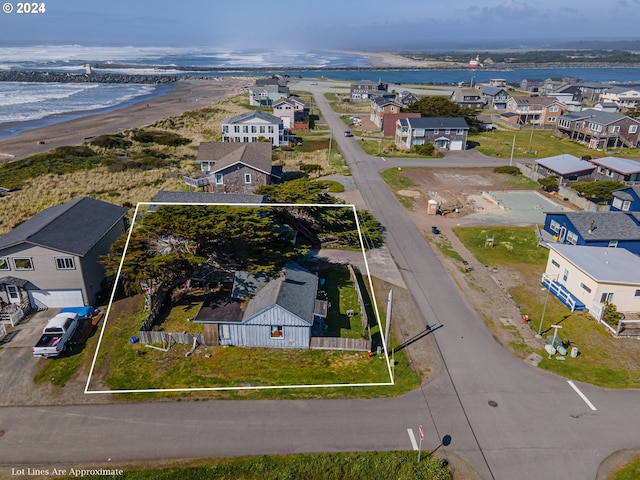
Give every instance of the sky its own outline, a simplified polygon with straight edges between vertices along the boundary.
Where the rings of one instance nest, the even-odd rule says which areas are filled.
[[[469,47],[499,44],[516,47],[562,39],[638,39],[637,16],[640,11],[640,0],[535,0],[407,0],[397,3],[379,0],[324,0],[287,2],[199,0],[55,0],[41,2],[45,7],[45,13],[17,14],[18,2],[1,0],[5,11],[8,3],[14,10],[10,13],[0,13],[0,46],[23,45],[177,46],[205,46],[219,48],[259,48],[263,50],[301,49],[306,50],[332,49],[393,51],[402,50],[429,50],[452,46]]]

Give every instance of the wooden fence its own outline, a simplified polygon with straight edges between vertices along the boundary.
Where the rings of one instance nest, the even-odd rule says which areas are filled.
[[[160,344],[165,343],[193,344],[194,337],[200,345],[204,345],[204,335],[202,334],[181,333],[157,331],[146,331],[142,330],[138,332],[138,337],[141,343],[156,343]]]
[[[361,322],[364,329],[369,325],[368,314],[367,316],[364,300],[361,289],[360,290],[359,273],[351,264],[347,264],[350,274],[357,296],[361,312]]]
[[[310,349],[325,350],[336,350],[359,351],[370,351],[370,340],[336,337],[312,337],[310,343]]]

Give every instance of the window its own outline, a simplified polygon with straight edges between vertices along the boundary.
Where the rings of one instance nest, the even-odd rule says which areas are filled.
[[[275,338],[282,339],[283,337],[283,326],[281,325],[275,325],[271,326],[271,338]]]
[[[559,266],[560,266],[558,262],[554,260],[551,260],[551,263],[554,267],[559,268]]]
[[[559,111],[559,107],[556,105],[549,107],[549,112],[551,113],[555,113]]]
[[[438,133],[439,135],[439,131],[438,129],[434,129],[433,132],[433,134],[437,135]],[[417,136],[418,136],[417,132],[416,135]]]
[[[446,135],[449,135],[451,133],[450,129],[446,129],[445,132]]]
[[[634,134],[637,133],[638,129],[638,125],[630,125],[629,128],[629,132],[630,134]]]
[[[463,135],[464,133],[464,129],[457,129],[456,134],[459,135]]]
[[[242,128],[242,132],[244,133],[248,133],[249,131],[249,126],[247,125],[243,125]]]
[[[234,128],[234,133],[240,133],[240,127],[239,125],[235,125]]]
[[[582,283],[580,283],[580,287],[588,293],[590,293],[592,292],[591,288],[590,288]]]
[[[634,297],[640,297],[640,289],[636,289],[634,295]]]
[[[229,131],[229,126],[227,125],[223,125],[223,133],[228,133]]]
[[[567,232],[567,234],[566,238],[568,243],[575,245],[577,244],[578,238],[577,234],[573,232]]]
[[[604,167],[600,166],[599,166],[597,170],[598,172],[598,173],[602,174],[606,174],[606,169]]]
[[[14,265],[17,271],[18,270],[33,270],[33,267],[31,258],[14,258]]]
[[[227,324],[220,324],[219,327],[219,336],[220,340],[225,340],[230,339],[230,334],[229,325]]]
[[[216,174],[215,177],[215,183],[219,185],[223,184],[223,174]]]
[[[266,127],[263,125],[262,124],[259,128],[259,133],[265,133],[266,131]]]
[[[547,123],[552,123],[556,122],[557,117],[548,117],[547,119]]]
[[[612,202],[612,206],[620,210],[621,208],[622,210],[622,199],[618,198],[619,197],[614,197]]]
[[[550,230],[557,233],[560,229],[560,225],[557,221],[553,220],[551,220],[550,225]]]
[[[620,128],[619,126],[612,126],[608,127],[608,132],[611,133],[615,133],[619,132]]]
[[[613,248],[617,248],[618,244],[618,241],[616,240],[612,240],[608,242],[608,247]]]
[[[250,184],[251,182],[251,175],[250,173],[246,173],[244,176],[245,185],[246,184]]]
[[[0,271],[5,270],[10,270],[10,267],[9,262],[7,258],[0,258]]]
[[[563,277],[562,277],[564,282],[566,282],[568,279],[569,274],[569,270],[567,269],[565,269],[563,273]]]
[[[210,162],[200,162],[201,170],[206,172],[210,171]]]
[[[612,303],[613,298],[614,294],[613,292],[603,292],[601,295],[600,299],[600,303]]]
[[[257,127],[256,125],[252,125],[251,128],[251,133],[257,133]]]
[[[55,259],[56,263],[56,268],[59,270],[70,270],[75,269],[75,265],[73,257],[58,257]]]
[[[273,125],[269,125],[268,128],[268,133],[274,133],[274,127]]]

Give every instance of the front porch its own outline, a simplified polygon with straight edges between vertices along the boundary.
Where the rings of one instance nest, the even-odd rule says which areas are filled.
[[[543,274],[542,281],[542,285],[552,294],[568,307],[572,312],[576,310],[585,310],[585,304],[576,297],[562,284],[550,278],[547,274]]]
[[[31,305],[27,289],[29,282],[25,280],[9,276],[0,278],[0,323],[8,323],[13,327],[19,323],[23,318],[31,312]]]

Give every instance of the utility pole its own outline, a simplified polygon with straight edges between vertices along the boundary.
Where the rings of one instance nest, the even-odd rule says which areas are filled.
[[[515,143],[516,139],[516,135],[514,133],[514,135],[511,152],[510,161],[509,165],[512,166],[513,159],[514,155]]]
[[[388,297],[387,312],[386,318],[385,333],[385,340],[387,352],[389,351],[389,347],[390,341],[389,342],[390,328],[391,315],[392,305],[392,290],[390,289]]]
[[[330,166],[330,159],[331,149],[332,139],[332,135],[330,135],[329,147],[327,157],[327,164],[329,168]]]

